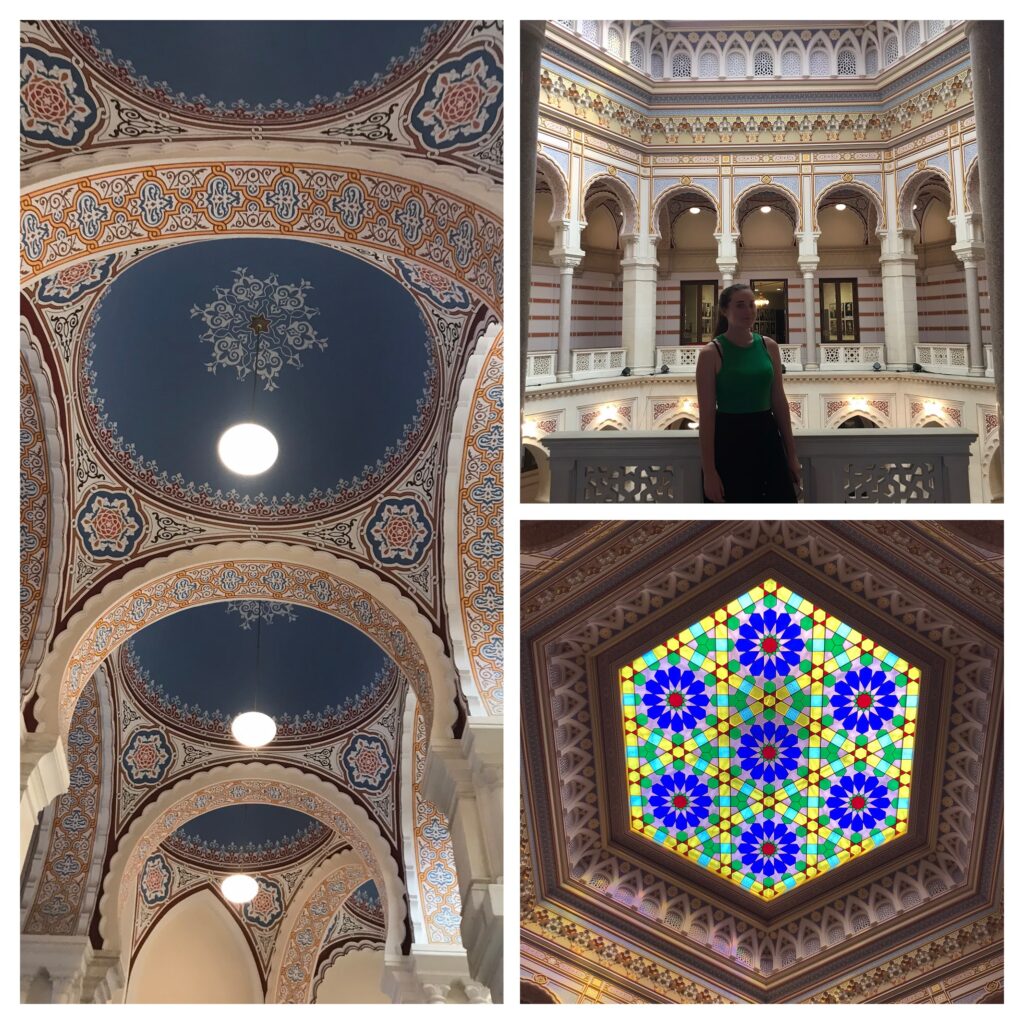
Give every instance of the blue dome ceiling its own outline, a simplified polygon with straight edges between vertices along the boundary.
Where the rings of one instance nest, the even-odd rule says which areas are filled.
[[[131,266],[107,288],[91,340],[91,398],[102,405],[101,419],[134,458],[137,473],[149,469],[179,480],[183,488],[282,497],[308,497],[311,492],[358,491],[365,469],[374,470],[411,444],[434,380],[434,354],[417,305],[409,293],[386,274],[355,257],[321,246],[293,240],[233,239],[186,245],[158,253]],[[217,459],[216,444],[226,427],[252,418],[274,432],[281,450],[276,464],[264,474],[249,478],[232,473]]]
[[[322,714],[330,727],[338,724],[338,716],[324,713],[327,708],[347,707],[350,715],[357,714],[361,700],[365,711],[375,709],[393,690],[396,669],[388,656],[359,630],[329,615],[294,605],[247,601],[210,604],[178,612],[147,627],[125,645],[126,657],[135,664],[145,690],[162,694],[160,703],[173,702],[182,707],[197,708],[220,722],[253,708],[256,697],[257,638],[260,644],[257,708],[281,721]],[[256,619],[262,613],[262,625]]]
[[[288,103],[304,103],[316,96],[332,97],[385,71],[393,58],[405,58],[420,42],[429,22],[261,21],[89,21],[84,27],[95,31],[99,46],[110,50],[115,60],[130,62],[137,76],[146,76],[152,83],[166,82],[173,91],[231,104],[241,98],[251,105],[269,105],[280,99]]]
[[[194,818],[173,833],[173,839],[178,842],[187,839],[223,849],[233,844],[237,847],[253,844],[258,847],[285,846],[301,834],[311,830],[319,832],[327,828],[317,820],[303,813],[287,808],[254,804],[223,807]]]

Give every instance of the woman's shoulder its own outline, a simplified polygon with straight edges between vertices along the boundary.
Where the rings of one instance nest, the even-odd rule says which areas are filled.
[[[706,358],[712,356],[719,356],[720,352],[719,343],[715,340],[713,340],[700,346],[698,353],[698,360],[703,357]]]
[[[778,343],[770,337],[762,335],[759,337],[761,337],[766,347],[770,351],[777,351],[779,347]]]

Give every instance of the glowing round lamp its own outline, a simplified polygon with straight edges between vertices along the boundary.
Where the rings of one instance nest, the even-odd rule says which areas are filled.
[[[269,716],[261,712],[253,711],[243,713],[235,717],[231,724],[231,731],[236,740],[245,747],[252,749],[260,747],[270,742],[276,734],[276,722]]]
[[[217,447],[219,457],[225,466],[234,473],[248,476],[260,474],[270,468],[278,457],[278,445],[274,436],[270,431],[256,423],[240,423],[229,428],[222,434]]]
[[[760,207],[760,211],[764,214],[771,213],[772,207],[767,205]]]
[[[837,203],[834,208],[838,211],[845,211],[847,207],[845,203]]]
[[[701,212],[699,207],[689,207],[689,213],[695,215]]]
[[[248,903],[256,896],[259,890],[258,882],[251,876],[244,874],[234,874],[224,878],[220,884],[221,891],[225,899],[239,905]]]

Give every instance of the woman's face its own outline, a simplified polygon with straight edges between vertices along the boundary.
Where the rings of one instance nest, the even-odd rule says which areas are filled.
[[[723,311],[731,327],[750,329],[755,322],[756,316],[755,296],[752,290],[745,288],[737,291],[730,298],[729,304]]]

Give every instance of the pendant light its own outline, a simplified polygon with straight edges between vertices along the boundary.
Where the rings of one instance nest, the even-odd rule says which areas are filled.
[[[257,622],[256,664],[254,687],[253,710],[241,713],[231,721],[231,733],[241,745],[251,749],[259,748],[271,742],[276,734],[276,724],[273,718],[257,709],[259,693],[260,674],[261,630],[263,618],[262,604],[257,600],[258,613]]]
[[[255,878],[250,875],[242,873],[236,873],[221,879],[220,888],[223,896],[230,902],[241,905],[248,903],[256,896],[259,890],[259,884]]]
[[[222,463],[231,471],[240,475],[251,476],[266,472],[276,461],[279,450],[276,439],[271,431],[256,422],[250,421],[232,425],[221,435],[217,447],[218,455]],[[258,366],[263,344],[262,337],[270,329],[266,317],[253,317],[249,328],[258,336],[253,365],[253,383],[250,416],[254,418],[256,394],[258,383]]]

